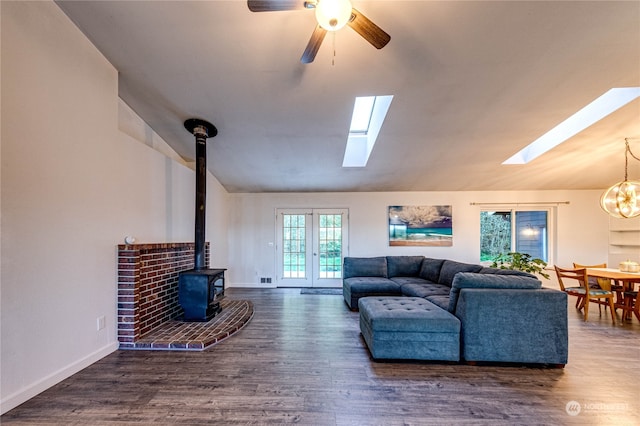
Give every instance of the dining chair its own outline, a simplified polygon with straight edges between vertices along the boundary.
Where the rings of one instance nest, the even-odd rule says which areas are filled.
[[[639,291],[624,291],[624,303],[621,308],[623,311],[622,315],[622,319],[630,318],[632,312],[640,322],[640,301],[638,298]]]
[[[569,295],[577,297],[575,308],[580,310],[583,308],[584,302],[584,298],[586,294],[586,287],[584,284],[584,275],[578,272],[574,269],[565,269],[554,266],[561,291],[565,292]],[[579,281],[577,286],[573,285],[565,285],[563,278],[566,279]]]
[[[584,321],[588,320],[589,306],[592,303],[609,306],[613,323],[615,323],[615,313],[613,299],[614,294],[611,290],[611,284],[605,280],[597,282],[601,288],[593,288],[589,285],[584,285],[589,282],[589,278],[586,268],[565,269],[555,266],[556,271],[561,289],[569,294],[583,297],[582,298],[578,307],[579,310],[584,309]],[[565,286],[564,279],[575,279],[581,285],[578,288]]]
[[[615,293],[616,297],[614,303],[614,308],[615,310],[624,308],[624,294],[625,288],[616,280],[612,280],[608,278],[591,276],[589,279],[589,283],[590,287],[596,289],[605,287],[610,286],[611,291]],[[577,269],[584,268],[586,269],[591,268],[607,268],[607,263],[588,265],[579,264],[574,262],[573,267]],[[601,306],[609,306],[605,305],[599,304],[599,312]]]

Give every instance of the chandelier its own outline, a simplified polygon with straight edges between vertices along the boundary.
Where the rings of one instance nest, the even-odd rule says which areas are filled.
[[[601,207],[611,216],[617,218],[632,218],[640,215],[640,181],[628,181],[628,154],[640,162],[640,158],[636,157],[630,150],[628,138],[625,138],[625,170],[624,181],[615,184],[606,190],[602,196],[600,202]]]

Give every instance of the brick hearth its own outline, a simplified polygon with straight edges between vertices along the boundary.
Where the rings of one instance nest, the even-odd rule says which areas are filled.
[[[135,342],[134,349],[196,351],[206,349],[210,346],[216,344],[238,332],[248,323],[253,316],[253,302],[246,300],[230,300],[226,298],[221,301],[222,311],[211,320],[207,322],[187,322],[171,320],[156,328]]]
[[[121,349],[134,348],[141,338],[164,323],[182,315],[182,309],[178,302],[178,276],[180,271],[194,268],[194,243],[158,243],[149,244],[118,245],[118,340]],[[205,245],[205,263],[209,266],[209,243]]]

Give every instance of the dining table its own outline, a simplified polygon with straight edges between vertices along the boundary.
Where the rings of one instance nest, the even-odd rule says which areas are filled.
[[[640,284],[640,272],[623,272],[618,269],[614,268],[587,268],[587,274],[591,277],[595,277],[606,278],[622,282],[625,287],[629,290],[633,290],[633,288],[636,284]]]
[[[621,292],[617,292],[617,299],[614,303],[615,308],[623,308],[628,302],[624,299],[629,296],[623,296],[625,291],[634,291],[636,285],[640,285],[640,272],[624,272],[614,268],[587,268],[587,272],[588,276],[609,279],[613,280],[621,284],[624,290]],[[637,301],[633,301],[630,303],[638,303]]]

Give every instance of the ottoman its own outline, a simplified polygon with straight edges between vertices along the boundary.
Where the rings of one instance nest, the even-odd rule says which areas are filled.
[[[359,298],[360,326],[361,332],[373,358],[378,359],[402,359],[456,361],[460,361],[460,322],[457,317],[422,298],[406,297],[375,297]]]

